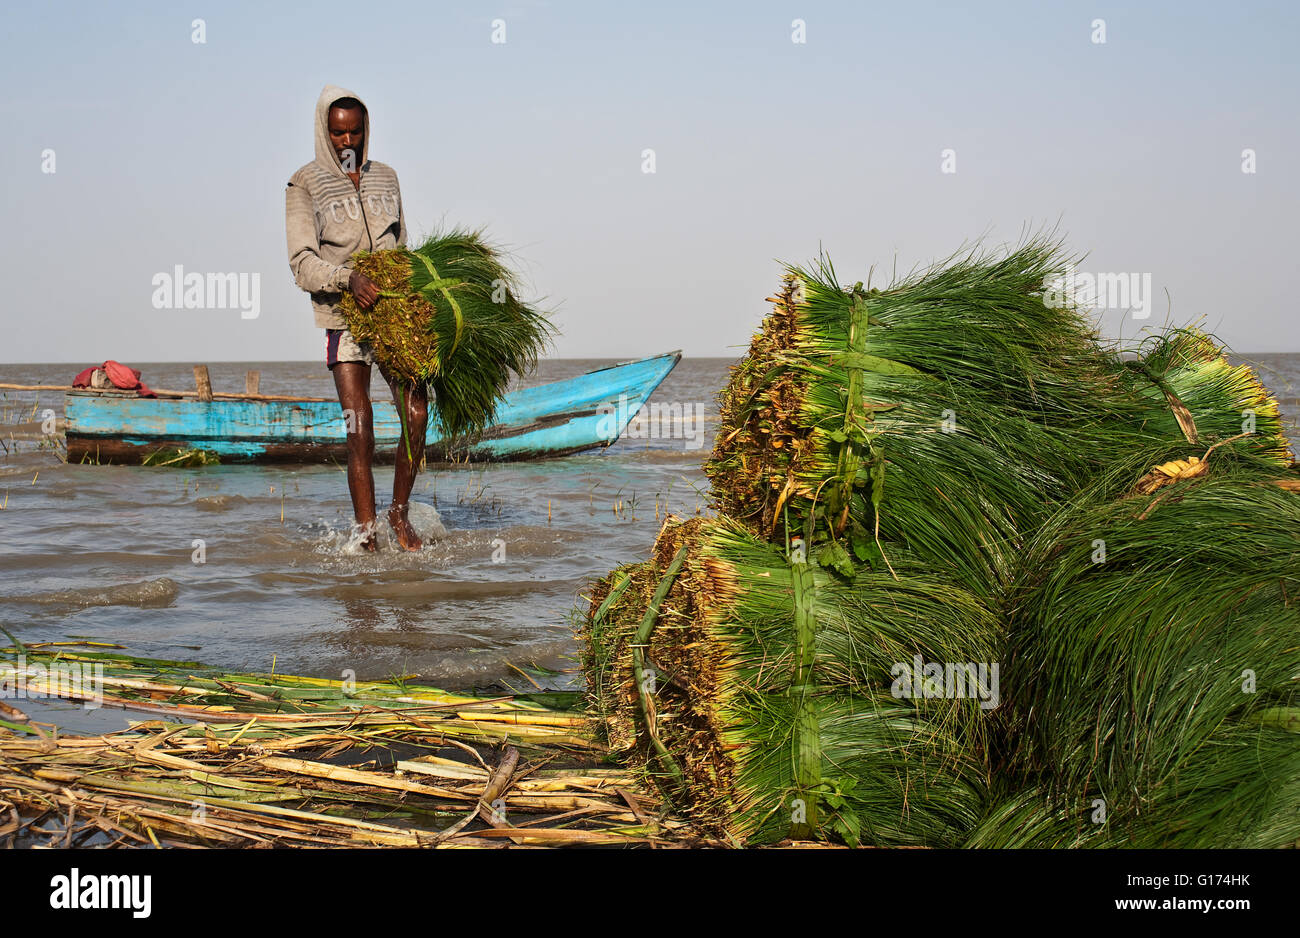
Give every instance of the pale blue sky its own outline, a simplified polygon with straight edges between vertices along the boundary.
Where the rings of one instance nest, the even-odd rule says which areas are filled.
[[[1174,323],[1203,322],[1239,352],[1300,351],[1292,281],[1300,197],[1298,8],[1286,3],[838,3],[791,0],[723,4],[551,2],[365,4],[199,3],[42,3],[8,7],[0,43],[5,139],[0,154],[6,299],[0,361],[186,361],[320,359],[324,340],[288,270],[283,231],[283,186],[311,155],[313,102],[326,82],[356,89],[372,108],[371,156],[397,169],[412,233],[442,222],[480,225],[514,249],[536,290],[555,304],[561,357],[634,357],[682,347],[688,355],[741,355],[781,274],[778,260],[807,261],[824,245],[846,280],[927,262],[976,237],[1014,242],[1024,226],[1059,225],[1089,270],[1150,272],[1157,301],[1150,321],[1106,314],[1103,331],[1127,336],[1165,319],[1168,289]],[[188,271],[260,273],[260,316],[245,320],[237,310],[155,310],[151,278],[180,264]],[[956,150],[956,174],[939,172],[943,149]],[[206,44],[190,41],[193,18],[206,20]],[[1244,148],[1257,151],[1257,173],[1241,173]],[[655,149],[657,173],[642,173],[642,149]],[[793,19],[806,21],[806,44],[791,43]],[[491,43],[494,18],[506,20],[506,43]],[[1105,19],[1106,44],[1091,42],[1096,18]],[[41,172],[45,149],[55,150],[56,173]]]

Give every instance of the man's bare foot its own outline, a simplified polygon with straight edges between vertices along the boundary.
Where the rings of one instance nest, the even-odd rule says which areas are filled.
[[[361,532],[365,535],[359,546],[364,550],[372,553],[377,552],[378,548],[375,530],[375,522],[372,518],[372,520],[361,525]]]
[[[408,520],[407,513],[407,506],[391,506],[388,516],[388,520],[399,543],[404,550],[415,551],[422,549],[423,544]]]

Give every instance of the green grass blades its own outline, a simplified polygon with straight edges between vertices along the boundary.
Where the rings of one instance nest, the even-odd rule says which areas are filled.
[[[1218,463],[1208,476],[1181,481],[1148,495],[1111,496],[1110,485],[1101,485],[1041,531],[1028,553],[1013,626],[1005,684],[1014,721],[1009,737],[1010,762],[1024,778],[1040,778],[1053,804],[1080,812],[1096,798],[1106,804],[1108,843],[1138,846],[1280,846],[1300,840],[1300,736],[1275,716],[1300,704],[1300,496],[1277,482],[1300,483],[1300,478],[1261,470],[1244,457]]]
[[[145,456],[141,464],[145,466],[189,467],[211,465],[215,465],[220,463],[219,455],[215,452],[196,448],[186,448],[182,449],[160,449]]]
[[[485,241],[481,232],[458,229],[432,235],[413,250],[361,252],[354,259],[356,269],[380,285],[381,297],[370,311],[360,310],[351,294],[345,294],[341,306],[350,331],[358,341],[369,343],[382,370],[412,384],[427,384],[434,393],[433,408],[443,437],[458,438],[480,433],[493,418],[497,402],[508,388],[513,374],[526,374],[534,369],[554,330],[545,315],[519,299],[519,281],[500,252]]]
[[[820,783],[812,792],[800,787],[791,754],[794,747],[792,702],[789,697],[745,692],[734,698],[727,713],[733,723],[722,737],[736,765],[733,787],[707,797],[699,810],[727,818],[726,833],[739,842],[759,844],[782,840],[802,823],[811,824],[814,838],[841,841],[850,845],[960,847],[985,809],[983,768],[938,726],[922,717],[915,708],[886,694],[868,698],[842,693],[821,693],[812,700],[816,717]]]

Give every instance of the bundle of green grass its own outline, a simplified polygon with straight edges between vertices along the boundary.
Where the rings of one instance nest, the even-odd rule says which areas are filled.
[[[369,311],[360,309],[351,293],[345,293],[340,307],[349,329],[358,342],[369,343],[380,369],[410,385],[427,385],[434,393],[433,409],[444,437],[455,438],[480,432],[493,418],[497,403],[509,386],[512,374],[527,374],[533,370],[553,331],[545,315],[519,299],[519,278],[506,264],[503,255],[483,239],[481,232],[459,229],[432,235],[416,248],[359,253],[354,256],[354,268],[380,286],[380,298]]]
[[[733,521],[694,519],[666,523],[650,561],[621,568],[597,584],[586,632],[584,667],[596,710],[605,716],[612,749],[647,771],[702,831],[736,844],[773,842],[783,838],[831,836],[851,844],[955,847],[988,810],[985,772],[989,705],[996,703],[996,674],[962,674],[970,695],[952,700],[910,686],[914,660],[990,662],[996,649],[997,619],[985,603],[903,553],[894,558],[898,578],[863,567],[851,581],[807,561],[796,544],[790,551],[762,542]]]
[[[771,312],[720,397],[721,423],[714,452],[706,466],[718,509],[769,541],[784,536],[787,508],[801,529],[810,513],[824,541],[818,557],[850,571],[852,561],[886,564],[883,542],[900,541],[919,555],[961,565],[964,582],[973,589],[993,589],[1009,575],[1017,533],[1043,510],[1043,494],[1064,488],[1059,474],[1077,461],[1074,443],[1060,430],[1115,383],[1084,321],[1071,311],[1053,310],[1041,301],[1042,284],[1065,268],[1050,245],[1040,241],[1000,259],[965,256],[886,290],[841,287],[827,260],[809,269],[790,266]]]
[[[1160,466],[1183,470],[1179,479],[1157,469],[1138,475],[1165,453],[1104,478],[1040,531],[1028,548],[1010,629],[1005,681],[1009,703],[1003,774],[1034,793],[1008,793],[997,800],[1020,805],[1020,816],[994,814],[971,838],[980,846],[1281,847],[1300,842],[1300,490],[1300,474],[1217,452],[1205,463],[1184,458]]]
[[[1070,618],[1054,618],[1051,588],[1040,582],[1070,514],[1100,490],[1167,498],[1222,466],[1244,466],[1261,477],[1283,477],[1291,460],[1275,402],[1249,369],[1230,365],[1212,339],[1192,330],[1172,330],[1130,355],[1103,347],[1078,312],[1047,304],[1043,285],[1066,266],[1057,247],[1038,240],[1000,257],[965,256],[884,290],[839,286],[829,264],[789,269],[774,308],[721,396],[722,421],[708,471],[720,519],[665,527],[652,560],[616,570],[596,584],[587,620],[585,666],[594,706],[606,717],[612,745],[648,770],[704,829],[742,843],[812,835],[857,843],[949,845],[995,841],[1007,817],[1031,832],[1016,843],[1073,844],[1081,816],[1068,810],[1050,765],[1064,754],[1026,747],[1028,727],[1047,727],[1052,703],[1082,725],[1095,725],[1099,710],[1069,691],[1092,647],[1070,660],[1052,652],[1049,637],[1075,635]],[[1172,609],[1195,601],[1185,585],[1154,578],[1134,602]],[[1147,806],[1125,842],[1158,842],[1171,820]],[[1231,795],[1222,810],[1259,836],[1250,799]],[[1116,570],[1091,571],[1098,593],[1136,587]],[[1278,737],[1270,778],[1290,771],[1294,743]],[[1166,556],[1206,534],[1192,515]],[[1165,753],[1174,777],[1186,778],[1194,753]],[[1114,785],[1126,785],[1138,753],[1117,756]],[[995,667],[1015,661],[1017,684],[999,683]],[[1098,784],[1100,766],[1090,762],[1080,775]],[[1123,679],[1123,655],[1111,655],[1119,669],[1107,692]],[[1280,540],[1273,545],[1278,562],[1292,554]],[[1204,771],[1230,772],[1222,761]]]

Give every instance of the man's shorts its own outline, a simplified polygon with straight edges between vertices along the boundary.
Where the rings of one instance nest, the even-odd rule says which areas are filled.
[[[348,329],[326,329],[326,366],[331,369],[340,362],[359,362],[367,364],[374,364],[374,358],[369,344],[358,343]]]

